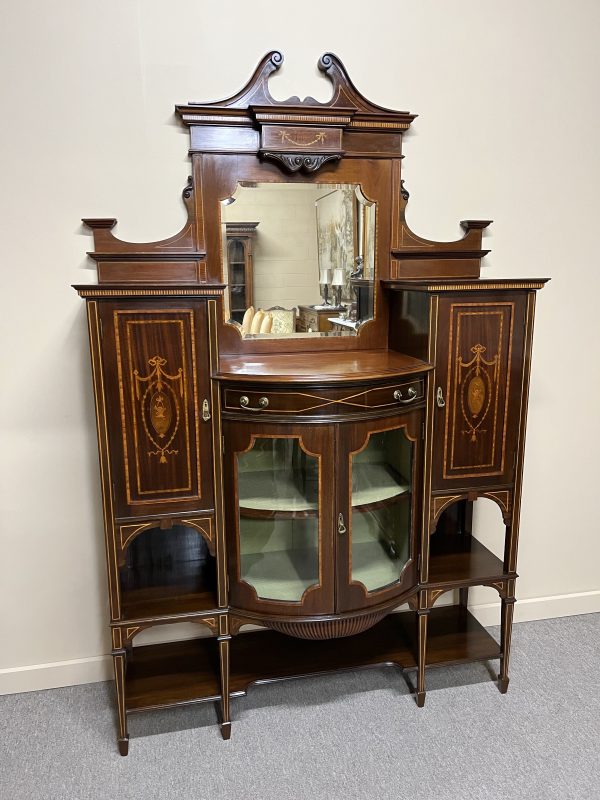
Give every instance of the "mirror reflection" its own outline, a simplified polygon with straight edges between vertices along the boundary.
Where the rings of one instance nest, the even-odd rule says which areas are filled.
[[[361,324],[374,316],[375,230],[376,204],[365,198],[358,184],[297,184],[241,182],[232,197],[223,200],[221,210],[224,264],[226,320],[239,327],[244,337],[328,336],[356,335]]]

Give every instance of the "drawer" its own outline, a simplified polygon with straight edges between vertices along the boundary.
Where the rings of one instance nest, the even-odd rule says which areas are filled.
[[[422,378],[397,383],[366,388],[358,387],[337,387],[323,390],[309,389],[281,389],[259,388],[255,386],[228,388],[223,392],[223,411],[244,414],[252,413],[258,416],[281,415],[312,417],[327,417],[369,412],[378,412],[411,407],[424,399],[424,382]]]

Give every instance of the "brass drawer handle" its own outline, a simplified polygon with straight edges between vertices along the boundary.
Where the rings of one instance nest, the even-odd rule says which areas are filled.
[[[269,403],[268,398],[264,396],[259,398],[258,403],[258,408],[253,407],[249,406],[250,399],[246,396],[241,396],[239,401],[241,407],[251,411],[259,411],[264,409],[268,407]]]
[[[401,390],[395,390],[393,395],[394,399],[403,404],[412,403],[417,397],[417,390],[413,387],[409,387],[407,394],[407,398],[403,399]]]
[[[338,533],[341,535],[345,534],[347,531],[342,513],[338,513]]]
[[[204,422],[208,422],[211,418],[209,403],[207,399],[204,399],[202,405],[202,418]]]
[[[436,402],[438,407],[441,408],[445,407],[445,401],[443,396],[443,392],[441,387],[437,387],[436,398]]]

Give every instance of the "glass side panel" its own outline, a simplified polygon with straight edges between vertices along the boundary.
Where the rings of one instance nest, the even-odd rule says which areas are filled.
[[[300,446],[298,438],[257,438],[248,452],[237,454],[240,546],[240,578],[255,588],[260,598],[298,603],[307,588],[319,583],[319,527],[318,512],[319,466],[318,459],[305,453]]]
[[[351,540],[352,544],[352,580],[363,582],[369,592],[378,590],[397,582],[410,556],[412,444],[405,436],[403,429],[395,429],[372,434],[365,449],[352,456]]]

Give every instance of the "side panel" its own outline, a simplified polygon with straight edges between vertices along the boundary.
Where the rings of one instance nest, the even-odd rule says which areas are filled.
[[[116,516],[124,517],[213,509],[211,419],[209,379],[209,349],[206,302],[201,300],[192,302],[140,302],[104,304],[101,311],[104,368],[108,377],[106,390],[109,408],[109,431],[114,459],[113,484]]]
[[[435,402],[435,425],[433,467],[433,490],[509,483],[513,481],[518,429],[518,417],[523,363],[523,345],[525,314],[525,295],[515,293],[474,298],[471,294],[440,298],[439,304]]]

